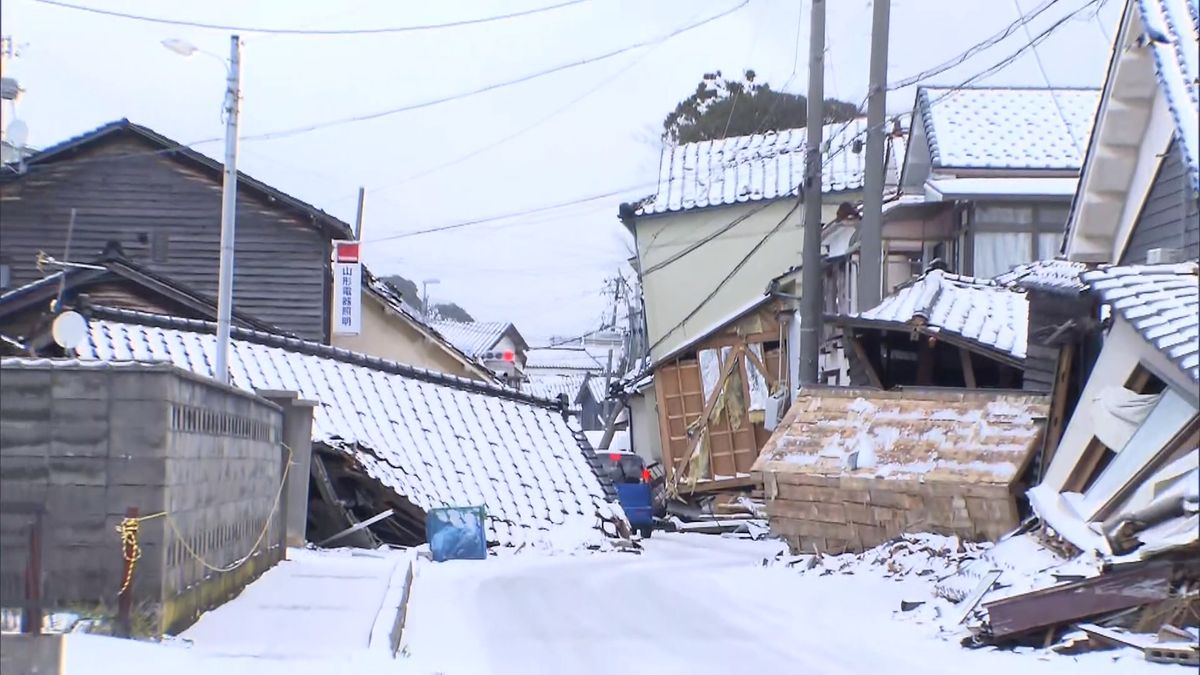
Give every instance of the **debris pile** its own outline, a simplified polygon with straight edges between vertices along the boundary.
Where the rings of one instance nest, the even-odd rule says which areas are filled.
[[[1093,552],[1066,557],[1052,551],[1035,532],[1014,535],[994,545],[965,542],[956,537],[927,534],[905,535],[859,554],[827,555],[781,555],[763,564],[788,566],[810,576],[865,575],[926,583],[929,596],[915,595],[902,602],[899,610],[915,621],[931,621],[946,638],[960,639],[965,647],[1048,648],[1063,654],[1128,646],[1140,650],[1148,660],[1170,663],[1200,664],[1200,560],[1193,555],[1115,563]]]

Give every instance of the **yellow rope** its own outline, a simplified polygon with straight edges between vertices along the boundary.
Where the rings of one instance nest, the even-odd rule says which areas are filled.
[[[119,593],[124,593],[129,587],[132,581],[134,569],[142,554],[142,550],[137,539],[141,522],[159,518],[163,518],[186,552],[208,570],[219,573],[226,573],[235,570],[244,564],[256,554],[270,528],[271,522],[279,506],[294,456],[293,450],[285,444],[281,444],[288,452],[288,459],[284,466],[280,483],[272,507],[256,540],[248,553],[227,566],[216,566],[209,563],[191,547],[181,532],[176,522],[169,512],[163,511],[135,518],[124,518],[115,529],[120,536],[125,559],[129,564],[125,578]]]

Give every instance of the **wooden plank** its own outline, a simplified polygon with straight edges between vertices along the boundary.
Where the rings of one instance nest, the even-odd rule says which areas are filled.
[[[960,347],[959,353],[962,370],[966,387],[972,389],[978,388],[978,384],[971,354],[969,351]]]
[[[917,382],[918,386],[928,386],[932,384],[933,376],[935,347],[930,345],[931,338],[921,337],[918,346],[918,355]]]
[[[847,339],[850,343],[857,358],[862,364],[872,386],[883,390],[882,381],[873,361],[869,359],[858,335],[851,332],[847,332]]]
[[[683,467],[683,461],[687,461],[691,457],[702,438],[709,424],[710,416],[730,374],[741,350],[738,346],[731,350],[728,360],[723,366],[719,377],[710,399],[706,403],[700,418],[699,428],[694,438],[689,442],[687,450],[680,458],[676,458],[676,470],[681,471]]]
[[[659,430],[662,458],[662,466],[666,468],[665,479],[668,484],[672,479],[672,474],[674,467],[673,457],[667,412],[667,406],[665,392],[665,385],[661,382],[666,378],[660,378],[661,368],[655,372],[654,383],[657,410],[659,419]]]
[[[1046,588],[998,600],[984,605],[988,613],[992,636],[999,639],[1026,634],[1100,615],[1142,605],[1170,597],[1172,572],[1175,565],[1170,561],[1154,561],[1112,571],[1093,578]]]
[[[1076,348],[1076,344],[1068,344],[1060,353],[1052,393],[1051,407],[1038,475],[1039,479],[1044,476],[1056,451],[1062,435],[1065,423],[1065,413],[1070,385],[1070,374],[1072,370]]]

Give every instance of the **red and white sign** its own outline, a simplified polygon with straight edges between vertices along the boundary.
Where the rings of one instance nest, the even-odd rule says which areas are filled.
[[[332,301],[333,335],[357,336],[361,331],[361,315],[362,269],[359,261],[360,241],[333,241],[333,290]]]

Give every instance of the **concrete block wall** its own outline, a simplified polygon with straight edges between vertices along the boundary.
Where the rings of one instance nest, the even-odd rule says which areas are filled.
[[[843,476],[767,473],[762,476],[771,532],[784,538],[794,553],[827,553],[860,552],[883,543],[904,533],[927,532],[958,536],[971,541],[995,540],[1019,525],[1019,516],[1014,496],[1007,485],[938,481],[925,482]]]
[[[28,553],[29,530],[35,511],[44,510],[43,570],[45,607],[113,608],[122,582],[121,544],[116,529],[129,506],[137,507],[143,516],[168,511],[190,547],[214,567],[225,567],[251,550],[265,523],[268,527],[258,556],[232,574],[221,574],[205,567],[189,554],[162,517],[143,522],[138,538],[143,552],[134,576],[134,600],[164,632],[188,625],[200,611],[218,604],[283,556],[279,514],[268,520],[282,474],[279,408],[263,400],[166,365],[117,365],[6,361],[0,376],[0,605],[17,608],[24,600],[23,575]]]

